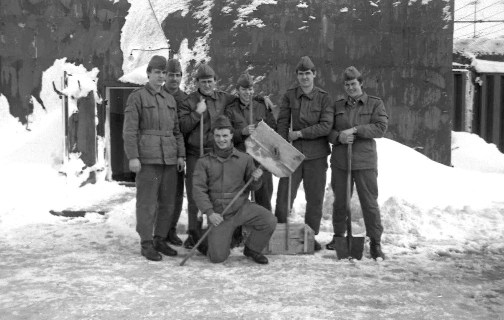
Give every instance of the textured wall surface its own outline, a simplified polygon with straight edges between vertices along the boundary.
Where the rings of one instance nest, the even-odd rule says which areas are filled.
[[[0,4],[0,92],[6,96],[9,102],[11,114],[25,123],[26,116],[32,112],[33,106],[30,102],[31,96],[40,99],[42,72],[52,66],[55,60],[66,57],[68,62],[84,65],[88,70],[98,66],[100,73],[100,80],[107,78],[119,78],[122,74],[122,53],[120,49],[120,33],[129,5],[125,0],[115,3],[105,0],[2,0]]]
[[[251,75],[266,77],[259,84],[259,89],[265,93],[272,93],[274,101],[278,102],[283,92],[295,83],[295,66],[301,55],[309,55],[317,66],[317,84],[329,92],[334,99],[343,97],[342,69],[352,64],[364,73],[366,92],[382,97],[390,117],[390,125],[387,137],[413,147],[433,159],[446,164],[450,163],[452,88],[452,40],[453,26],[450,18],[453,11],[453,1],[414,1],[324,0],[304,1],[307,6],[300,6],[298,0],[287,0],[259,6],[247,19],[252,22],[254,18],[262,20],[260,28],[255,24],[236,25],[236,17],[243,4],[251,1],[224,1],[212,7],[212,34],[209,50],[211,62],[221,79],[220,84],[225,88],[231,89],[240,72],[252,66]],[[179,12],[167,16],[163,25],[166,30],[179,30],[165,33],[175,51],[184,38],[194,38],[206,28],[193,16]],[[190,0],[192,11],[201,6],[204,1]]]
[[[265,77],[258,84],[258,90],[272,95],[273,101],[278,102],[283,92],[295,83],[295,66],[301,55],[309,55],[317,66],[317,85],[327,90],[335,99],[343,96],[342,69],[353,64],[363,72],[367,94],[382,96],[390,117],[388,137],[412,147],[441,163],[450,164],[452,90],[452,77],[451,68],[453,36],[453,0],[350,0],[305,0],[260,1],[242,0],[232,1],[184,0],[187,10],[174,12],[165,17],[161,22],[173,52],[177,52],[185,38],[190,45],[205,32],[212,32],[207,43],[208,56],[220,79],[222,89],[231,89],[240,73],[249,68],[252,75]],[[113,82],[122,75],[121,30],[129,5],[125,0],[115,3],[108,0],[94,0],[80,1],[68,0],[0,1],[0,91],[6,95],[11,106],[11,113],[22,120],[30,111],[29,97],[40,91],[41,73],[58,58],[67,57],[69,62],[82,63],[86,68],[99,67],[100,84]],[[247,18],[240,23],[240,16],[251,3],[263,3],[247,14]],[[200,16],[202,7],[211,7],[208,20]]]

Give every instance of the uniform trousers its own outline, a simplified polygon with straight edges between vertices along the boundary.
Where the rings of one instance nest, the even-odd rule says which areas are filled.
[[[193,184],[192,180],[196,163],[200,156],[191,155],[187,155],[186,160],[186,179],[185,177],[186,190],[188,205],[188,231],[194,231],[198,230],[198,211],[199,211],[193,198]]]
[[[216,227],[213,227],[208,236],[208,248],[207,255],[212,262],[217,263],[225,261],[230,254],[230,248],[233,232],[239,226],[243,226],[250,230],[250,234],[245,242],[245,246],[254,251],[258,252],[262,252],[267,245],[276,227],[276,218],[270,211],[259,205],[246,200],[239,210],[233,214],[226,214],[223,222]]]
[[[153,235],[166,238],[170,225],[174,209],[176,193],[176,185],[172,182],[176,180],[177,170],[175,165],[147,164],[141,164],[141,170],[136,175],[136,219],[137,221],[136,230],[140,236],[141,241],[153,240]]]
[[[355,183],[363,215],[367,236],[379,242],[383,231],[379,207],[377,201],[378,196],[377,173],[377,169],[364,169],[362,170],[352,170],[351,174],[352,178],[352,194],[353,192],[353,183]],[[333,228],[335,234],[344,234],[346,230],[346,221],[347,217],[346,206],[346,200],[347,170],[331,167],[332,171],[331,184],[334,193],[333,212]]]
[[[183,205],[183,198],[184,186],[185,172],[183,171],[177,171],[176,194],[175,205],[172,219],[169,231],[175,234],[176,232],[177,225],[180,217]]]
[[[326,180],[327,164],[327,157],[317,158],[319,159],[304,160],[294,172],[291,176],[292,181],[291,190],[291,207],[295,200],[300,183],[303,181],[306,203],[305,222],[317,235],[320,227],[320,223],[322,216],[322,210],[324,198]],[[277,192],[277,197],[275,213],[279,223],[286,223],[289,214],[287,206],[288,200],[288,177],[280,179]]]

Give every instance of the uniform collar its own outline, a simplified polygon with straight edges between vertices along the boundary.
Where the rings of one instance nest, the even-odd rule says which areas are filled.
[[[240,109],[243,110],[250,109],[250,107],[252,103],[252,101],[247,105],[246,105],[242,103],[240,98],[238,96],[237,100],[238,98]]]
[[[308,99],[313,100],[313,99],[315,95],[319,90],[316,86],[314,86],[311,92],[307,94],[305,94],[300,86],[299,85],[296,89],[296,96],[298,99],[303,95],[307,97]]]
[[[350,106],[354,106],[358,104],[360,102],[365,105],[368,101],[368,96],[364,91],[363,94],[359,97],[356,99],[354,99],[349,96],[347,96],[346,100],[346,104]]]
[[[160,91],[158,92],[156,91],[152,85],[151,85],[148,81],[145,86],[145,87],[149,93],[151,93],[154,97],[157,94],[159,94],[166,98],[167,96],[166,97],[167,92],[163,89],[163,86],[162,86]]]

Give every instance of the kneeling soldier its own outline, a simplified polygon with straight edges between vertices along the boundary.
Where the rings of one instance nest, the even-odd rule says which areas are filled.
[[[208,216],[209,221],[214,227],[209,234],[207,255],[212,262],[216,263],[225,261],[230,254],[230,246],[234,230],[239,226],[247,226],[251,231],[245,243],[244,255],[251,258],[259,264],[268,264],[268,259],[261,253],[267,245],[276,226],[276,218],[272,213],[263,207],[249,201],[248,194],[250,190],[254,191],[260,188],[262,172],[261,168],[255,169],[253,158],[247,154],[236,150],[233,146],[233,128],[228,118],[220,115],[213,124],[214,145],[213,150],[197,161],[193,177],[193,196],[199,210]],[[247,191],[242,193],[224,216],[220,214],[236,194],[252,176],[254,180]]]

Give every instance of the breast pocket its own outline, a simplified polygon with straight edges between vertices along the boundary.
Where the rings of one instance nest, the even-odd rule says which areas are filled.
[[[159,115],[158,114],[157,107],[154,105],[144,105],[142,107],[141,128],[144,129],[153,129],[154,127],[154,123],[158,122],[154,120],[157,119]]]
[[[344,111],[339,111],[335,113],[334,124],[334,128],[339,131],[340,131],[349,127],[348,120],[346,116]]]
[[[372,113],[369,111],[363,111],[359,113],[358,124],[369,124],[371,121]]]

